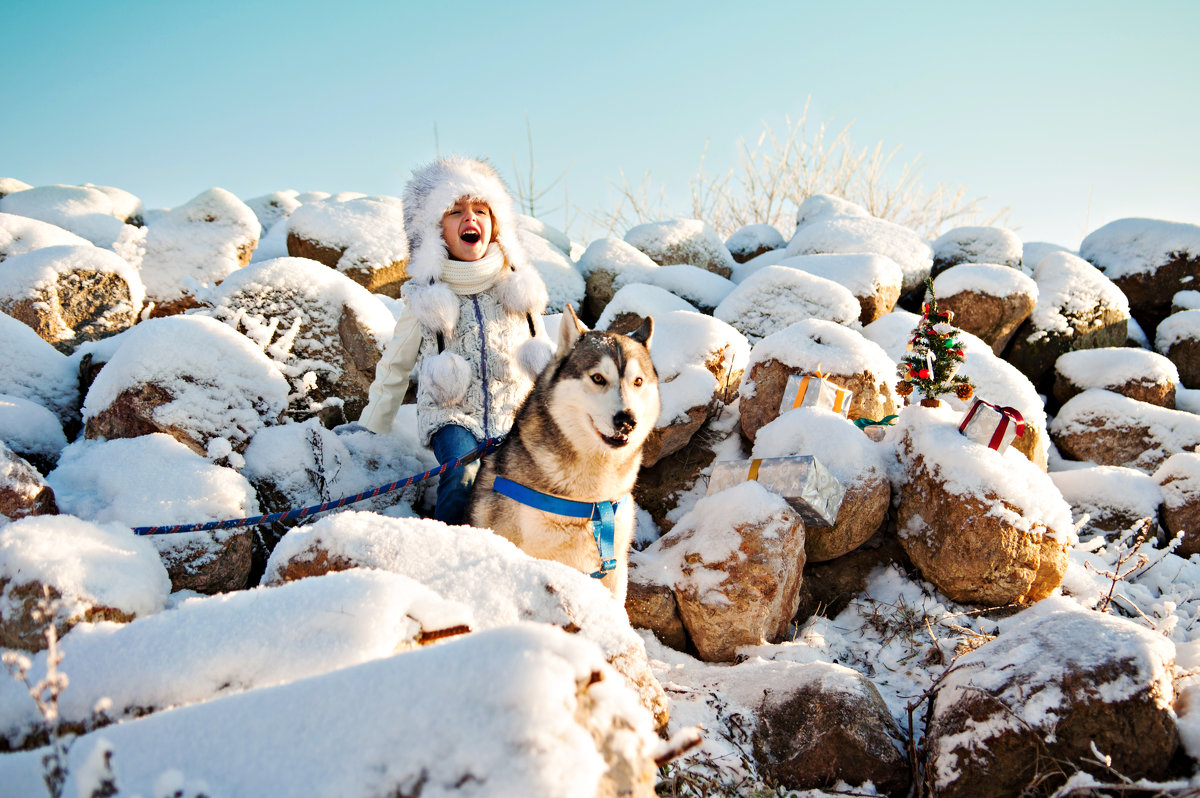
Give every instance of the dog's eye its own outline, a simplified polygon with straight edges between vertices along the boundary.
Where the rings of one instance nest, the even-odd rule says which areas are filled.
[[[606,384],[605,378],[599,373],[591,374],[591,379],[593,383],[599,386],[602,386]]]
[[[636,387],[641,387],[643,383],[643,378],[638,377],[633,380],[633,385]]]

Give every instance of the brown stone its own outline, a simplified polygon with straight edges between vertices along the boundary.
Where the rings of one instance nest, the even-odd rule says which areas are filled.
[[[138,308],[133,307],[129,286],[122,277],[114,272],[76,270],[59,274],[55,283],[40,288],[36,296],[0,301],[0,310],[30,326],[41,337],[68,355],[79,343],[105,338],[136,324]]]
[[[796,617],[799,621],[816,615],[833,618],[840,614],[853,600],[864,592],[871,573],[881,566],[895,565],[908,571],[912,565],[890,524],[853,551],[834,559],[818,563],[806,563],[801,594],[801,603]]]
[[[659,641],[675,650],[684,651],[687,645],[687,635],[679,611],[678,603],[671,587],[651,580],[646,576],[645,571],[636,566],[636,556],[631,558],[625,607],[632,627],[651,630]]]
[[[1128,466],[1150,474],[1170,456],[1178,452],[1191,450],[1200,444],[1200,418],[1194,414],[1153,405],[1100,389],[1090,389],[1074,397],[1064,404],[1050,426],[1050,435],[1061,454],[1070,459],[1090,461],[1100,465]]]
[[[1200,340],[1188,338],[1177,341],[1169,346],[1163,354],[1176,366],[1179,374],[1180,381],[1186,388],[1193,389],[1200,388]]]
[[[155,409],[172,401],[175,397],[167,388],[153,383],[144,383],[121,392],[111,404],[88,419],[85,424],[84,437],[88,439],[102,439],[128,438],[160,432],[171,436],[201,456],[206,454],[205,443],[189,430],[159,423],[153,417]]]
[[[964,291],[954,294],[938,297],[938,310],[954,312],[954,325],[980,338],[990,345],[994,354],[1001,355],[1018,327],[1031,315],[1037,300],[1033,295],[1019,294],[1002,297],[975,291]]]
[[[20,583],[8,578],[0,578],[0,594],[6,598],[10,609],[0,619],[0,648],[13,648],[35,653],[44,650],[48,644],[44,633],[48,625],[44,620],[37,619],[39,602],[46,597],[54,603],[63,597],[53,585],[44,585],[37,581]],[[57,616],[53,621],[57,636],[61,637],[78,623],[106,621],[125,623],[133,620],[134,616],[116,608],[93,604],[67,617]]]
[[[1152,476],[1162,489],[1163,501],[1161,512],[1162,520],[1172,538],[1182,535],[1181,540],[1174,552],[1177,556],[1187,558],[1200,552],[1200,492],[1195,489],[1197,475],[1200,475],[1200,454],[1193,452],[1183,452],[1172,455]]]
[[[1164,256],[1165,262],[1151,270],[1117,277],[1112,280],[1128,299],[1132,315],[1149,338],[1153,341],[1159,323],[1169,315],[1171,310],[1171,298],[1179,291],[1194,290],[1200,275],[1200,258],[1183,253],[1172,253]]]
[[[844,555],[861,545],[875,534],[885,520],[891,497],[890,483],[884,476],[866,477],[846,486],[846,490],[833,527],[806,526],[805,549],[807,563],[824,562]]]
[[[625,236],[625,240],[647,255],[660,266],[679,264],[692,265],[726,278],[732,275],[733,258],[723,242],[708,224],[695,219],[679,219],[642,224],[630,229]]]
[[[1163,360],[1162,355],[1144,350],[1122,348],[1119,353],[1125,357],[1135,356],[1146,359],[1146,374],[1122,380],[1111,378],[1104,367],[1104,359],[1113,349],[1093,349],[1070,353],[1056,361],[1053,394],[1059,404],[1064,404],[1079,393],[1092,388],[1102,388],[1139,401],[1171,409],[1175,409],[1176,385],[1165,373],[1160,376],[1149,372],[1161,372],[1165,369],[1154,369],[1154,360]],[[1087,374],[1096,378],[1083,385],[1077,384],[1064,372],[1065,358],[1070,358],[1070,362],[1085,364]]]
[[[709,418],[712,403],[689,409],[685,419],[679,420],[665,427],[657,427],[653,430],[643,446],[643,466],[652,466],[665,457],[677,452],[686,446],[695,434]]]
[[[0,440],[0,518],[6,518],[11,521],[33,515],[50,515],[58,513],[53,490],[45,481],[41,474],[23,458],[11,451],[4,442]]]
[[[149,540],[157,549],[170,578],[172,591],[191,590],[207,595],[249,588],[254,528],[245,527],[217,531],[148,536]]]
[[[148,318],[160,318],[178,315],[203,306],[192,294],[188,293],[173,299],[147,302]]]
[[[664,534],[674,526],[673,514],[687,495],[695,489],[704,471],[710,467],[716,456],[714,446],[729,435],[729,430],[720,431],[711,422],[695,434],[686,446],[669,455],[660,457],[651,465],[643,465],[633,490],[633,495],[637,506],[650,514],[656,525]]]
[[[383,264],[350,264],[343,266],[340,262],[348,247],[335,247],[307,239],[289,230],[287,238],[287,249],[289,256],[311,259],[341,272],[373,293],[377,293],[394,298],[399,298],[402,286],[407,280],[407,259]]]

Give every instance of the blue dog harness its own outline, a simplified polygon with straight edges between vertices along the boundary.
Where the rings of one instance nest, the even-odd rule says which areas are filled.
[[[626,496],[618,501],[584,502],[567,499],[540,492],[502,477],[495,477],[493,491],[538,510],[568,517],[592,520],[592,533],[596,543],[602,567],[589,576],[601,579],[616,568],[615,539],[615,514],[630,497]]]

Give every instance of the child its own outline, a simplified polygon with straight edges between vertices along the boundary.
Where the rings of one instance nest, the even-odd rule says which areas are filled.
[[[389,432],[408,385],[411,367],[420,359],[417,418],[419,435],[443,465],[473,450],[484,438],[504,436],[512,425],[514,413],[554,351],[540,321],[548,300],[545,286],[519,244],[513,200],[494,169],[484,162],[451,156],[416,171],[404,190],[403,208],[410,253],[407,281],[401,294],[406,304],[377,368],[359,424],[377,433]],[[434,518],[456,525],[464,521],[469,490],[479,466],[478,461],[444,473],[439,482]]]

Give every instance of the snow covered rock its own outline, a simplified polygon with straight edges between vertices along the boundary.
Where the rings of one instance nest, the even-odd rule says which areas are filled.
[[[1037,386],[1051,370],[1057,358],[1065,352],[1091,348],[1123,346],[1126,342],[1129,305],[1121,290],[1101,272],[1079,257],[1063,252],[1055,252],[1043,257],[1031,274],[1038,287],[1037,303],[1031,315],[1017,330],[1006,357]]]
[[[656,319],[668,313],[679,310],[698,312],[696,308],[688,302],[667,290],[654,285],[641,283],[632,283],[625,285],[614,294],[596,321],[595,329],[616,331],[636,329],[645,317],[652,316]]]
[[[103,367],[89,389],[83,405],[86,438],[125,438],[157,432],[167,433],[200,454],[219,459],[232,450],[240,453],[258,428],[278,423],[287,405],[288,389],[285,378],[255,344],[219,321],[204,316],[191,315],[147,320],[130,330],[110,360]]]
[[[579,269],[585,279],[585,299],[581,309],[583,321],[590,323],[598,319],[620,288],[630,283],[653,283],[652,273],[659,266],[645,254],[632,245],[620,239],[608,237],[598,239],[590,243],[578,262]]]
[[[847,288],[860,305],[858,319],[861,324],[868,324],[893,309],[900,296],[903,274],[898,264],[884,255],[867,253],[863,254],[831,254],[801,255],[777,260],[778,265],[798,269],[813,275],[831,280]],[[772,265],[768,256],[746,264],[746,271],[762,267],[754,264]]]
[[[655,580],[640,565],[640,552],[633,551],[630,556],[629,578],[625,604],[626,612],[633,627],[650,630],[661,643],[679,651],[685,651],[687,644],[687,634],[680,614],[679,605],[671,586]]]
[[[1016,233],[1006,228],[991,226],[964,226],[948,230],[932,242],[933,260],[932,274],[937,275],[949,268],[961,264],[996,264],[1019,270],[1022,264],[1023,245]]]
[[[292,385],[288,415],[295,420],[331,413],[337,421],[358,419],[367,402],[367,396],[383,346],[393,332],[394,318],[382,301],[347,276],[309,259],[288,257],[255,263],[230,275],[206,300],[213,310],[204,311],[241,332],[260,347]]]
[[[217,284],[236,270],[248,264],[258,241],[261,227],[253,211],[229,191],[214,187],[200,194],[149,224],[140,269],[148,300],[156,304],[151,313],[155,316],[175,315],[198,305],[196,293]]]
[[[991,606],[1035,602],[1047,597],[1061,582],[1066,571],[1068,547],[1075,542],[1070,509],[1047,474],[1011,448],[1002,454],[965,437],[958,430],[959,415],[946,408],[905,407],[898,421],[898,532],[902,545],[923,576],[954,601]]]
[[[835,195],[827,194],[815,194],[807,197],[798,205],[795,221],[797,228],[821,221],[827,221],[838,217],[857,218],[873,218],[871,213],[861,206],[851,201]]]
[[[58,512],[53,491],[39,472],[30,464],[0,440],[0,526],[7,522],[30,516],[54,514]]]
[[[1081,522],[1085,514],[1088,518],[1081,531],[1081,535],[1102,534],[1109,538],[1128,531],[1145,520],[1150,520],[1152,534],[1157,531],[1157,521],[1163,501],[1163,492],[1153,477],[1134,469],[1118,466],[1094,466],[1053,472],[1049,474],[1065,500],[1071,505],[1073,518],[1076,523]]]
[[[1172,296],[1179,290],[1194,289],[1200,274],[1200,225],[1151,219],[1125,218],[1108,223],[1087,235],[1080,244],[1079,255],[1104,272],[1127,296],[1133,315],[1148,335],[1153,336],[1158,324],[1168,313]]]
[[[1179,452],[1166,459],[1153,474],[1153,481],[1161,488],[1163,521],[1171,537],[1182,535],[1182,540],[1174,553],[1185,558],[1200,552],[1200,454],[1193,452]]]
[[[940,311],[952,311],[953,324],[985,341],[998,356],[1002,353],[1018,328],[1032,313],[1038,301],[1037,283],[1018,270],[1008,266],[991,263],[971,263],[957,267],[938,276],[934,281],[934,289]]]
[[[14,453],[26,460],[43,474],[48,473],[57,461],[60,453],[68,445],[60,422],[48,409],[36,403],[14,396],[0,393],[0,442],[7,444]]]
[[[78,427],[79,389],[78,373],[71,360],[45,341],[26,325],[6,314],[0,313],[0,394],[17,397],[42,406],[53,412],[65,429],[72,430]]]
[[[75,733],[178,706],[306,678],[408,650],[468,630],[472,620],[467,607],[445,600],[409,578],[381,571],[358,569],[284,585],[239,592],[217,598],[191,599],[170,610],[119,625],[82,624],[59,644],[70,675],[70,688],[59,700],[60,721]],[[0,683],[0,739],[16,749],[45,744],[48,729],[21,684],[8,678]],[[34,678],[45,672],[45,652],[33,658]],[[109,699],[111,707],[101,716],[92,713],[100,699]]]
[[[880,795],[907,795],[912,781],[903,735],[875,685],[857,671],[839,664],[820,662],[803,663],[762,663],[764,682],[762,702],[758,710],[753,738],[756,759],[775,782],[789,790],[817,790],[872,783]]]
[[[783,640],[796,610],[804,562],[805,525],[796,512],[780,497],[755,482],[747,482],[700,500],[675,527],[643,552],[641,565],[653,580],[673,586],[684,625],[702,660],[715,662],[735,661],[738,647]]]
[[[316,676],[253,690],[116,724],[78,738],[71,751],[64,794],[77,795],[86,774],[85,760],[101,743],[111,748],[121,794],[168,795],[175,790],[240,798],[269,795],[337,795],[345,798],[460,794],[542,796],[549,798],[653,798],[656,757],[662,749],[646,715],[592,643],[545,626],[525,624],[452,639],[442,644],[345,667]],[[42,750],[7,755],[0,762],[0,781],[16,795],[33,795],[42,789]]]
[[[120,524],[95,524],[65,515],[29,517],[7,525],[0,536],[0,646],[38,652],[48,645],[42,631],[52,623],[60,637],[79,622],[106,620],[124,622],[163,610],[169,587],[168,576],[152,546]],[[43,619],[37,605],[47,592],[50,600],[49,616]]]
[[[734,262],[730,252],[712,227],[705,222],[694,219],[673,219],[638,225],[628,230],[624,237],[625,241],[645,254],[660,266],[679,264],[692,265],[726,278],[731,276]]]
[[[291,213],[302,204],[297,198],[299,193],[294,190],[282,190],[244,200],[246,205],[253,211],[261,226],[260,239],[272,228],[280,222],[290,217]]]
[[[805,319],[818,318],[850,327],[857,324],[861,307],[847,288],[831,280],[784,266],[767,266],[746,278],[722,300],[713,312],[713,316],[737,328],[752,343]]]
[[[1050,426],[1050,434],[1058,450],[1068,458],[1093,462],[1102,465],[1124,465],[1150,474],[1169,457],[1178,452],[1189,451],[1200,444],[1200,417],[1192,413],[1164,408],[1101,389],[1090,389],[1077,395],[1064,404]]]
[[[1051,599],[1033,610],[1027,610],[1004,624],[998,637],[957,660],[937,689],[925,738],[927,787],[937,796],[1016,795],[1028,790],[1047,795],[1062,785],[1068,773],[1083,770],[1107,783],[1115,772],[1130,780],[1164,778],[1180,739],[1172,712],[1174,647],[1168,638],[1122,618],[1087,610],[1066,599]],[[1096,759],[1111,758],[1111,770]]]
[[[570,257],[574,246],[569,236],[562,231],[546,223],[542,220],[525,214],[518,213],[516,217],[518,230],[534,234],[551,244],[562,254]]]
[[[88,246],[91,242],[56,225],[19,215],[0,212],[0,262],[10,257],[44,247],[61,245],[72,246]]]
[[[1067,352],[1055,361],[1054,398],[1060,403],[1065,403],[1077,394],[1092,388],[1104,389],[1147,403],[1171,409],[1175,408],[1176,386],[1180,379],[1176,367],[1168,358],[1151,351],[1129,347],[1111,347]]]
[[[545,284],[549,299],[545,313],[559,313],[568,304],[574,307],[579,306],[585,298],[586,288],[584,278],[567,255],[551,242],[542,236],[524,229],[518,229],[518,236],[527,256]]]
[[[930,274],[933,260],[931,247],[924,239],[910,229],[888,221],[868,216],[846,216],[842,215],[808,222],[798,227],[785,250],[787,256],[828,253],[872,253],[889,257],[900,266],[903,273],[901,292],[902,296],[922,288],[924,281]]]
[[[9,177],[0,177],[0,198],[21,191],[31,188],[32,186],[18,179]]]
[[[1200,388],[1200,310],[1184,310],[1166,317],[1158,326],[1155,337],[1155,349],[1167,357],[1177,368],[1179,381],[1187,388]]]
[[[774,226],[767,224],[749,224],[738,229],[725,240],[725,245],[736,263],[742,264],[768,252],[781,249],[786,246],[786,242],[782,235]]]
[[[401,284],[407,279],[408,241],[404,229],[403,207],[399,198],[375,196],[340,201],[334,198],[302,205],[292,212],[287,221],[287,251],[290,256],[311,259],[340,272],[373,293],[381,293],[391,297],[399,297]]]
[[[859,332],[825,320],[808,319],[758,341],[750,352],[750,361],[739,391],[743,434],[753,443],[760,428],[777,418],[788,378],[791,374],[822,374],[824,378],[854,393],[848,417],[879,419],[896,412],[897,404],[892,385],[895,366],[880,346],[867,339]]]
[[[835,559],[855,549],[871,537],[885,521],[891,498],[891,488],[881,448],[875,444],[854,425],[841,416],[828,410],[803,407],[786,412],[758,431],[752,454],[753,459],[812,454],[830,471],[846,491],[833,526],[827,527],[807,525],[805,535],[806,562],[813,563]]]
[[[0,272],[0,310],[26,324],[46,341],[67,353],[79,342],[107,337],[135,324],[142,307],[144,291],[140,276],[134,267],[111,251],[92,246],[60,246],[43,248],[8,258]]]
[[[630,627],[623,608],[600,582],[560,563],[532,558],[490,531],[465,526],[453,527],[428,519],[390,518],[370,513],[350,511],[335,514],[287,533],[271,555],[262,583],[270,585],[355,567],[377,568],[412,577],[443,597],[469,606],[480,630],[531,620],[564,628],[598,644],[610,664],[627,679],[661,728],[669,715],[665,695],[651,672],[641,637]]]
[[[0,198],[0,212],[21,215],[55,225],[86,239],[95,245],[112,251],[135,265],[140,259],[145,231],[140,228],[142,204],[135,196],[118,189],[94,186],[49,185],[35,187]]]

